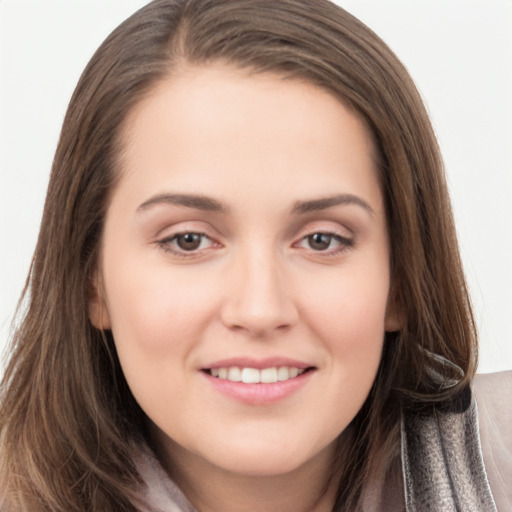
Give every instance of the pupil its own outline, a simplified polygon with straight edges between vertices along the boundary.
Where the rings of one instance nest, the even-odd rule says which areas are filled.
[[[201,242],[201,235],[194,233],[185,233],[187,234],[180,235],[177,240],[178,245],[181,249],[186,250],[194,250],[198,248]]]
[[[331,240],[331,235],[320,233],[316,233],[307,237],[311,248],[317,250],[324,250],[328,248],[330,244]]]

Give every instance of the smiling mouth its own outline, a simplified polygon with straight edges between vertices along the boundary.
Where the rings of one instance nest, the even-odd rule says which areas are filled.
[[[260,384],[258,383],[268,384],[286,381],[294,379],[303,374],[314,369],[313,367],[303,368],[284,366],[272,367],[261,369],[246,367],[242,368],[238,367],[220,367],[203,370],[208,374],[215,378],[222,380],[227,380],[233,382],[239,382],[247,384]]]

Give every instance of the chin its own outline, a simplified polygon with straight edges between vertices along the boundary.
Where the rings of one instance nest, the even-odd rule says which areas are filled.
[[[289,474],[299,470],[301,466],[307,462],[307,458],[302,453],[299,457],[297,453],[289,455],[274,449],[264,453],[260,452],[247,451],[231,456],[225,456],[224,460],[216,466],[227,472],[249,477],[274,477]]]
[[[242,475],[256,477],[273,477],[292,473],[298,470],[306,463],[310,463],[316,459],[331,460],[335,447],[335,440],[325,447],[320,444],[312,443],[311,434],[307,431],[302,439],[298,436],[280,436],[279,440],[274,437],[248,437],[223,439],[224,442],[218,442],[214,451],[206,447],[203,458],[225,471]]]

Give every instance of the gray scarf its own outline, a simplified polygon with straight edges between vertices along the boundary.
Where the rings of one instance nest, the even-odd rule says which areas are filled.
[[[402,465],[404,480],[406,512],[497,512],[484,466],[480,442],[476,403],[469,388],[457,403],[448,408],[436,408],[428,414],[416,413],[403,413],[402,418]]]

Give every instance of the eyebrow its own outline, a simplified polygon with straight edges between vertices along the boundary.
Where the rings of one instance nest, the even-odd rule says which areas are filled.
[[[180,194],[160,194],[153,196],[141,204],[137,209],[137,211],[142,211],[156,205],[167,204],[186,207],[205,211],[225,213],[227,209],[222,203],[212,198],[200,195]]]
[[[333,196],[311,200],[303,201],[299,201],[295,203],[292,209],[292,214],[304,214],[324,210],[335,206],[344,205],[356,205],[361,207],[374,217],[375,212],[371,206],[363,199],[353,194],[339,194]]]
[[[227,207],[222,203],[212,198],[203,195],[181,194],[158,194],[143,202],[137,209],[137,211],[143,211],[155,205],[166,204],[181,206],[206,211],[224,213],[228,211]],[[291,213],[299,215],[324,210],[335,206],[344,205],[356,205],[361,207],[373,216],[375,213],[372,207],[365,201],[361,198],[352,194],[339,194],[333,196],[304,201],[297,201],[292,208]]]

